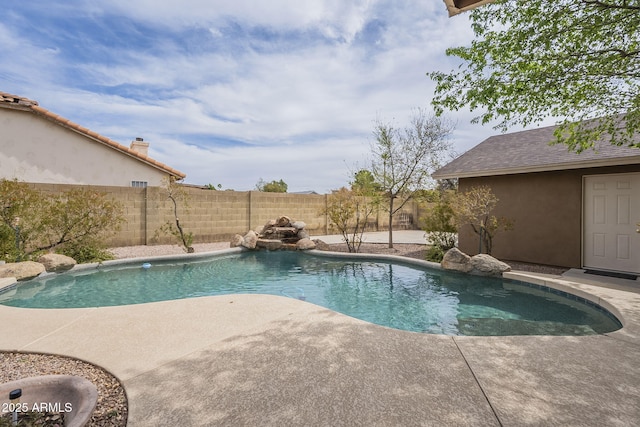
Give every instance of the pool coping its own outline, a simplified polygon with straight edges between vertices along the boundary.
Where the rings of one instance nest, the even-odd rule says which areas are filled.
[[[596,286],[568,277],[515,271],[506,273],[506,277],[566,290],[609,305],[616,310],[624,328],[609,334],[584,337],[513,336],[509,337],[453,337],[394,330],[358,320],[296,299],[256,295],[221,296],[116,307],[80,309],[24,309],[0,306],[0,350],[39,352],[66,355],[100,365],[121,379],[129,399],[129,426],[158,425],[157,413],[169,418],[174,414],[183,414],[184,406],[175,406],[176,398],[161,391],[177,387],[193,387],[204,395],[189,402],[189,409],[212,417],[208,425],[215,425],[222,413],[249,424],[280,425],[285,417],[270,424],[257,397],[275,399],[269,406],[275,415],[282,408],[293,408],[301,414],[294,419],[300,424],[317,425],[326,414],[313,411],[333,410],[354,396],[368,396],[360,387],[361,377],[345,377],[320,389],[327,389],[313,405],[297,391],[300,385],[273,373],[277,366],[352,366],[354,353],[373,366],[361,376],[379,390],[398,390],[390,396],[371,396],[372,406],[345,408],[340,420],[346,425],[363,425],[367,412],[382,408],[397,408],[385,422],[403,425],[505,425],[524,424],[603,425],[615,418],[622,425],[640,417],[632,388],[640,384],[640,368],[635,357],[639,348],[640,294]],[[229,365],[224,374],[237,380],[222,384],[215,381],[200,389],[201,378],[218,378],[215,366]],[[119,260],[113,263],[121,264],[151,260],[173,260],[186,258],[182,255]],[[405,408],[405,401],[420,392],[426,412],[418,407]],[[248,396],[250,401],[215,403],[226,395]],[[391,372],[415,372],[403,381],[384,373]],[[376,255],[372,258],[392,259],[405,264],[408,258],[391,255]],[[323,349],[322,357],[307,353],[316,344]],[[203,257],[241,252],[237,249],[221,254],[217,251],[197,255]],[[312,377],[304,390],[317,386],[318,379]],[[332,375],[319,373],[321,380],[331,382]],[[298,342],[303,346],[292,352],[289,344]],[[339,257],[353,257],[353,253],[337,253]],[[247,360],[235,368],[232,360]],[[246,390],[246,380],[258,388]],[[411,264],[425,265],[421,260],[409,260]],[[279,355],[274,366],[272,351]],[[199,425],[181,420],[180,425]],[[262,341],[262,350],[254,349]]]

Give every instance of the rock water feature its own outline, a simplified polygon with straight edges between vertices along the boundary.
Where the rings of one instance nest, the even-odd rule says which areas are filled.
[[[243,236],[236,234],[231,242],[231,247],[236,247],[241,246],[253,250],[265,249],[268,250],[304,250],[315,249],[316,245],[310,238],[309,233],[305,230],[306,224],[301,221],[292,221],[288,216],[283,216],[276,219],[269,220],[264,226],[257,229],[255,231],[251,230]]]

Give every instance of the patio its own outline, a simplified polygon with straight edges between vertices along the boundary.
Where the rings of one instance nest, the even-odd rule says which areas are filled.
[[[514,272],[513,277],[571,289],[578,294],[590,294],[617,312],[625,328],[606,335],[575,337],[523,336],[499,337],[453,337],[406,332],[370,324],[295,299],[262,295],[227,295],[118,307],[54,310],[24,309],[0,306],[0,349],[52,353],[76,357],[102,366],[121,379],[129,398],[129,426],[186,425],[425,425],[488,426],[551,425],[574,426],[635,425],[640,417],[640,364],[636,361],[640,345],[640,293],[620,290],[612,281],[605,287],[580,282],[580,277],[559,277]]]

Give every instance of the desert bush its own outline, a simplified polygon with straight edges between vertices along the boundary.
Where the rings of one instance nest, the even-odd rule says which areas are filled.
[[[456,225],[460,227],[468,224],[479,238],[479,253],[482,253],[484,247],[485,253],[491,254],[493,246],[493,240],[497,232],[501,230],[509,230],[513,228],[513,221],[504,217],[497,217],[491,214],[499,200],[488,186],[475,186],[464,192],[458,192],[450,199],[450,203]]]
[[[37,192],[27,184],[14,180],[1,179],[0,184],[0,245],[4,259],[9,262],[34,258],[40,253],[50,251],[73,253],[95,252],[102,250],[101,243],[107,237],[116,233],[124,219],[122,215],[122,205],[109,199],[106,194],[87,189],[75,189],[56,195],[48,195]]]
[[[349,252],[359,252],[362,241],[362,236],[366,229],[369,218],[376,208],[377,198],[367,195],[365,191],[361,191],[357,189],[351,190],[344,188],[334,191],[328,196],[327,200],[326,209],[321,213],[326,215],[332,225],[338,229],[347,245]]]
[[[454,219],[454,213],[451,206],[450,201],[455,192],[451,191],[446,191],[442,192],[432,192],[430,195],[430,200],[433,204],[425,216],[421,219],[422,225],[422,229],[426,232],[431,245],[427,252],[426,257],[428,261],[441,262],[446,251],[456,246],[457,240],[457,230]]]
[[[188,253],[192,253],[196,250],[192,247],[194,237],[192,232],[185,232],[184,228],[180,221],[178,214],[178,206],[180,202],[188,212],[189,204],[189,197],[184,188],[173,178],[168,178],[163,181],[162,187],[167,197],[172,202],[174,221],[168,221],[155,232],[155,239],[157,240],[161,234],[166,234],[174,236],[180,243],[184,250]]]

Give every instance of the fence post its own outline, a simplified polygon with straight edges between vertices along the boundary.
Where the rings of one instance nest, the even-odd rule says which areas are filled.
[[[144,197],[143,204],[143,211],[144,231],[144,244],[145,246],[149,244],[148,239],[148,187],[144,187],[143,199]]]
[[[254,228],[253,217],[252,219],[253,213],[253,191],[250,190],[248,193],[248,226],[247,230],[253,230]]]

